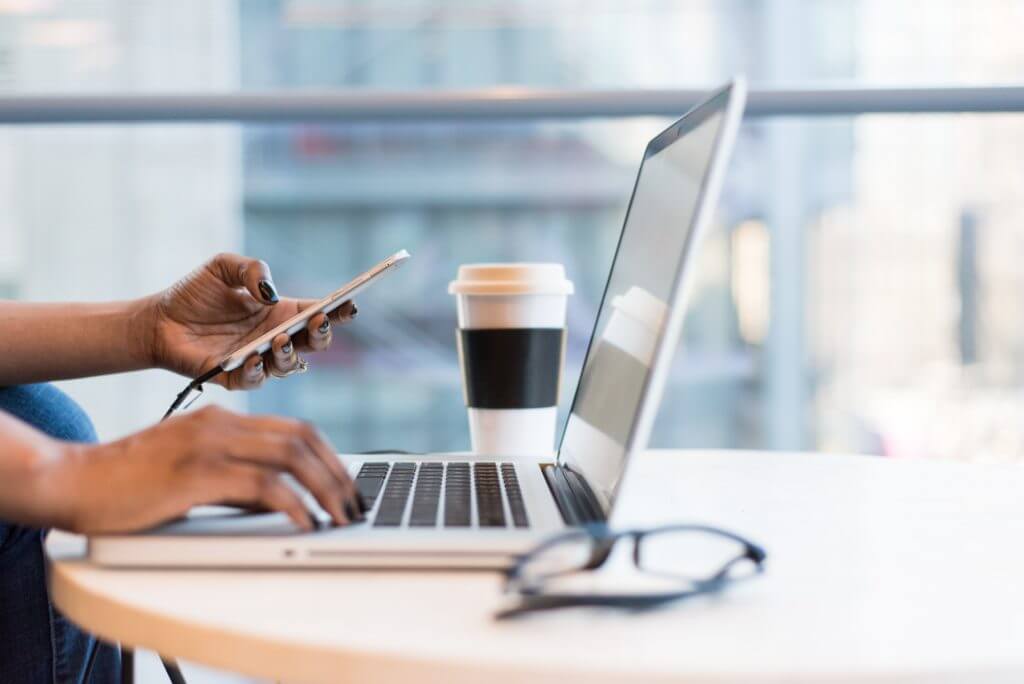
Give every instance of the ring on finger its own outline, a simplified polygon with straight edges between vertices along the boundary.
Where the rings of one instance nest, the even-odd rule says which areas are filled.
[[[279,378],[285,378],[297,373],[305,373],[308,369],[309,365],[307,360],[300,356],[297,356],[297,366],[285,372],[282,372],[272,366],[269,373],[274,377]]]

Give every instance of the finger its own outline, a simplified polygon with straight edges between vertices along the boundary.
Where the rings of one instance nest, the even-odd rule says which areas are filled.
[[[328,314],[328,319],[333,340],[333,329],[335,325],[349,322],[356,314],[358,310],[355,304],[350,301],[346,301],[335,310]],[[294,334],[292,339],[298,351],[322,351],[320,347],[315,345],[311,326],[318,316],[324,314],[316,314],[306,328]],[[300,312],[317,302],[313,300],[300,300],[295,303]]]
[[[350,520],[343,503],[349,498],[342,484],[313,451],[297,431],[272,431],[264,428],[256,430],[247,428],[232,434],[227,450],[229,455],[236,459],[289,472],[303,487],[307,489],[338,525],[347,524]]]
[[[298,364],[298,358],[294,343],[287,334],[282,333],[274,338],[272,345],[272,349],[271,362],[274,369],[280,373],[286,373],[294,369]]]
[[[246,432],[257,434],[273,432],[296,435],[302,440],[330,473],[343,491],[343,503],[348,502],[355,505],[356,511],[365,511],[366,508],[347,470],[338,457],[336,450],[316,427],[310,423],[272,416],[246,416],[242,418],[246,426]],[[348,515],[351,518],[359,516]]]
[[[348,517],[359,520],[363,518],[362,514],[368,511],[369,507],[358,490],[346,467],[339,458],[337,450],[330,443],[320,430],[311,423],[305,422],[302,428],[303,438],[314,452],[342,485],[346,493],[346,501],[350,501],[354,504],[355,515],[350,513]]]
[[[244,287],[257,300],[267,304],[275,304],[280,300],[268,265],[264,261],[230,253],[220,253],[210,263],[210,268],[223,282],[233,288]]]
[[[348,322],[355,318],[358,313],[358,308],[355,302],[349,299],[331,313],[330,316],[332,323],[343,323]]]
[[[215,492],[210,501],[234,501],[248,506],[283,512],[303,531],[312,531],[316,526],[311,515],[296,492],[286,485],[278,473],[271,469],[259,465],[234,461],[221,461],[210,468],[209,485]]]
[[[259,388],[263,383],[266,377],[266,370],[265,363],[262,357],[257,354],[248,358],[242,366],[230,372],[227,376],[225,383],[226,388],[230,390],[253,390]]]
[[[344,491],[347,499],[357,502],[360,497],[354,483],[347,470],[338,457],[337,451],[314,425],[308,422],[270,416],[248,416],[244,418],[250,423],[250,429],[254,431],[279,431],[298,435],[331,473]]]
[[[358,308],[354,301],[348,299],[330,313],[329,317],[332,323],[343,323],[349,321],[356,316],[358,312]],[[300,312],[318,303],[317,300],[307,299],[297,300],[297,308]]]
[[[324,351],[329,347],[332,341],[333,334],[331,328],[331,324],[328,318],[325,314],[321,313],[310,319],[306,331],[306,342],[310,350],[315,351]]]

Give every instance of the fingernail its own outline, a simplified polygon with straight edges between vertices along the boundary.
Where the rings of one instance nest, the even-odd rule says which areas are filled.
[[[282,346],[281,351],[284,354],[290,354],[292,351],[292,344],[290,340],[289,342],[288,342]]]
[[[254,374],[261,374],[264,368],[263,360],[261,359],[254,364],[252,369]]]
[[[258,288],[265,301],[272,304],[279,302],[279,297],[275,287],[271,281],[265,279],[259,281]]]
[[[369,507],[364,497],[357,490],[356,495],[356,501],[362,513],[365,513],[369,511]]]
[[[325,318],[321,325],[318,327],[318,331],[322,334],[326,334],[329,330],[330,326],[329,320]]]
[[[356,520],[359,515],[354,504],[350,501],[346,500],[343,505],[347,517],[351,520]]]
[[[350,316],[352,318],[356,317],[358,313],[358,308],[354,303],[352,309]]]

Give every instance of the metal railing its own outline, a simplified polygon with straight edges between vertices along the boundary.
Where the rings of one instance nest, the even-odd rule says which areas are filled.
[[[470,91],[432,91],[388,92],[368,90],[338,91],[294,91],[186,94],[90,95],[17,95],[0,97],[0,124],[263,122],[314,121],[354,122],[613,118],[639,116],[678,116],[706,95],[707,90],[560,90],[556,91],[519,88],[496,88]],[[1024,112],[1024,86],[986,87],[753,89],[748,97],[747,116],[816,116],[906,113]]]

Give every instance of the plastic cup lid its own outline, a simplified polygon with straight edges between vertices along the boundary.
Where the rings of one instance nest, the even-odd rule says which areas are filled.
[[[571,295],[574,291],[573,283],[566,278],[564,265],[555,263],[493,263],[491,264],[466,264],[459,267],[456,280],[451,282],[448,289],[450,294],[465,295],[522,295],[526,294],[549,295]]]

